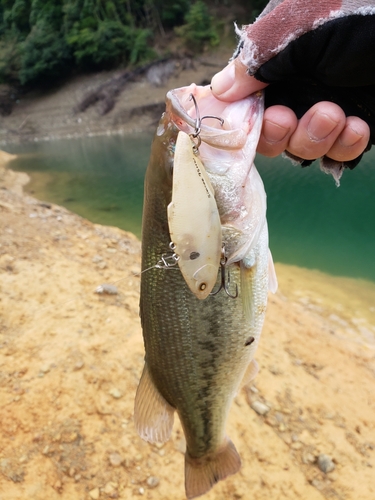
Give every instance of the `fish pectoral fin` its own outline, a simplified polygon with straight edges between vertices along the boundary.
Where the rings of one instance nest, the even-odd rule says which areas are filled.
[[[278,286],[278,282],[273,260],[272,255],[270,249],[269,252],[268,270],[269,282],[269,289],[272,293],[276,293]]]
[[[241,289],[242,301],[244,313],[246,319],[249,323],[249,325],[253,325],[255,320],[254,302],[253,298],[254,290],[254,277],[256,270],[256,262],[250,268],[241,260],[240,269]]]
[[[146,362],[144,368],[135,397],[134,420],[136,429],[141,438],[152,443],[165,443],[170,437],[173,425],[175,409],[165,400],[156,387],[150,375]]]
[[[202,495],[208,491],[219,481],[239,471],[241,464],[241,459],[234,445],[230,439],[226,438],[224,445],[216,452],[199,458],[192,458],[187,450],[185,457],[185,487],[187,499],[191,499]]]
[[[257,375],[259,371],[259,366],[256,360],[254,358],[249,364],[245,372],[244,376],[242,380],[242,386],[246,386],[248,384],[253,380],[254,380]]]

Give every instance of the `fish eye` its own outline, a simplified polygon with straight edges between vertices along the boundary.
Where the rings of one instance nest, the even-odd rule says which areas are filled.
[[[206,283],[202,282],[199,286],[199,290],[202,291],[204,291],[205,290],[207,286]]]

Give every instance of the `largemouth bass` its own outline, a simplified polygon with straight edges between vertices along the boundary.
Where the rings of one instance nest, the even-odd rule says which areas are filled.
[[[209,87],[192,86],[173,90],[167,94],[166,107],[154,138],[149,166],[146,172],[142,240],[142,266],[140,311],[145,347],[145,365],[136,395],[134,416],[136,428],[141,437],[150,442],[165,442],[170,436],[173,424],[174,412],[178,413],[186,439],[185,470],[185,488],[187,497],[192,498],[204,494],[218,481],[239,470],[241,461],[235,446],[226,435],[225,426],[230,407],[242,381],[253,378],[257,371],[254,356],[264,321],[269,285],[274,292],[277,285],[268,245],[268,231],[266,219],[266,196],[262,182],[253,162],[261,128],[263,112],[263,96],[259,93],[235,103],[223,103],[214,98]],[[222,252],[221,272],[215,271],[217,282],[212,293],[203,299],[192,292],[177,264],[179,257],[170,234],[168,208],[172,199],[175,147],[179,132],[192,136],[196,131],[196,111],[191,95],[195,97],[200,114],[214,115],[224,120],[222,125],[212,117],[200,124],[198,154],[213,190],[221,225],[220,238],[216,244]],[[201,234],[200,219],[194,216],[195,232]],[[194,192],[187,191],[184,196],[194,205]],[[207,244],[203,242],[201,250],[212,253]],[[224,288],[217,293],[221,284]]]

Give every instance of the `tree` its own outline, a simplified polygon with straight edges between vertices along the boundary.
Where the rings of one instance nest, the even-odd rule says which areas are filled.
[[[23,84],[34,84],[58,78],[72,70],[100,69],[138,63],[156,57],[151,45],[156,33],[164,35],[166,31],[176,28],[176,32],[182,37],[189,49],[199,51],[205,46],[219,43],[217,28],[206,3],[202,0],[192,3],[188,0],[0,0],[0,82],[19,80]],[[219,4],[230,0],[215,0],[215,7]],[[257,0],[254,5],[260,4],[262,0]]]
[[[213,24],[213,19],[209,14],[207,6],[202,0],[198,0],[196,3],[192,4],[185,17],[185,25],[175,29],[176,33],[184,39],[186,45],[196,51],[200,50],[208,43],[212,46],[219,44],[219,36]]]
[[[70,48],[65,39],[63,28],[63,0],[32,0],[29,17],[30,23],[32,27],[25,40],[21,45],[21,55],[19,77],[21,84],[31,83],[48,79],[55,79],[65,73],[72,59]]]
[[[19,76],[21,84],[29,84],[47,80],[54,80],[62,75],[67,71],[72,58],[70,50],[64,38],[61,34],[57,34],[47,26],[42,23],[37,23],[32,29],[22,46]]]

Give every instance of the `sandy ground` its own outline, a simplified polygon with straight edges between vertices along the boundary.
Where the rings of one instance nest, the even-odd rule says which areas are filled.
[[[133,424],[133,400],[143,363],[143,346],[138,311],[140,256],[140,242],[132,235],[115,228],[95,225],[58,206],[47,204],[21,194],[27,176],[0,169],[0,499],[83,500],[116,498],[183,499],[183,439],[180,425],[176,423],[172,439],[161,447],[146,444],[137,436]],[[243,466],[240,472],[217,485],[205,498],[209,500],[226,499],[272,500],[375,499],[375,286],[369,283],[330,277],[317,272],[277,264],[280,287],[276,295],[270,297],[268,313],[257,356],[261,370],[253,385],[241,389],[232,407],[227,430],[242,456]],[[109,283],[116,284],[118,294],[108,295],[95,293],[97,286]],[[327,454],[325,473],[318,465]]]
[[[140,242],[130,233],[90,223],[63,208],[21,195],[27,176],[4,169],[8,156],[0,153],[0,500],[89,500],[115,498],[184,499],[182,430],[177,422],[171,440],[163,446],[151,446],[138,438],[133,425],[133,399],[143,364],[143,345],[138,312],[139,292]],[[203,498],[210,500],[322,500],[373,500],[375,496],[375,285],[278,264],[279,290],[271,299],[257,357],[261,370],[253,385],[243,388],[234,401],[227,431],[241,454],[243,466],[239,473],[222,482]],[[78,115],[72,111],[85,92],[114,75],[104,73],[75,79],[50,94],[24,96],[11,115],[0,120],[0,143],[80,135],[122,132],[154,126],[154,113],[132,114],[132,110],[163,102],[167,89],[208,79],[225,62],[224,58],[213,65],[201,64],[190,70],[176,72],[164,87],[154,88],[145,80],[127,86],[114,110],[100,119],[96,107]],[[107,283],[116,285],[118,294],[97,294],[96,287]]]

